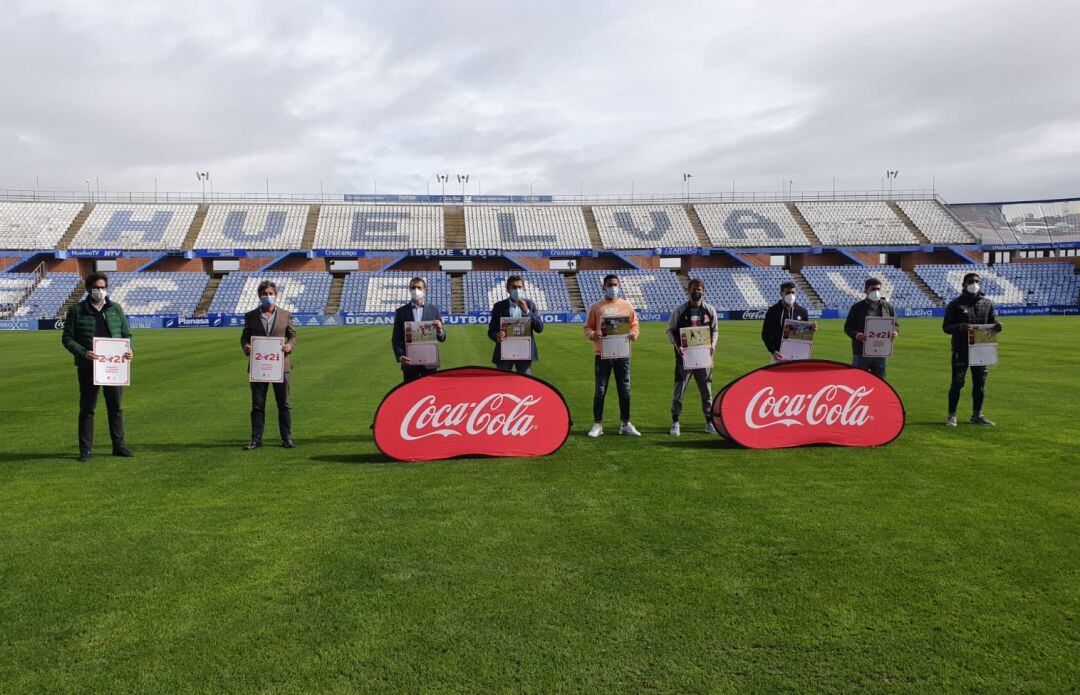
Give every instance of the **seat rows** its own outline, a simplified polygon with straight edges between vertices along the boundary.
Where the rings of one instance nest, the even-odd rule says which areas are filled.
[[[697,204],[694,208],[712,244],[719,247],[809,246],[810,242],[784,203],[718,203],[714,204]]]
[[[688,271],[689,278],[700,278],[706,285],[705,300],[719,310],[766,309],[780,299],[780,284],[794,281],[792,275],[786,269],[774,267],[745,267],[743,268],[699,268]]]
[[[638,249],[664,247],[697,247],[700,243],[685,208],[679,205],[652,206],[635,205],[631,206],[596,206],[592,208],[601,239],[605,248]]]
[[[823,244],[833,246],[913,245],[919,242],[885,202],[863,201],[846,201],[842,202],[820,202],[796,203],[797,208]]]
[[[323,313],[326,307],[333,276],[320,272],[235,272],[225,276],[219,285],[209,309],[210,313],[238,314],[247,312],[258,307],[257,287],[264,279],[276,283],[278,294],[277,305],[289,311],[300,313]]]
[[[196,212],[197,205],[189,204],[165,205],[151,204],[96,204],[79,231],[68,246],[77,249],[181,250],[182,244]]]
[[[467,311],[476,312],[489,311],[495,302],[505,299],[508,295],[506,289],[506,278],[511,275],[520,275],[525,283],[525,296],[534,302],[538,311],[555,312],[573,312],[572,304],[565,280],[560,273],[531,271],[510,272],[500,271],[475,271],[466,274],[464,280],[465,306]]]
[[[44,203],[0,202],[0,248],[8,250],[34,250],[55,248],[82,208],[82,203]]]
[[[201,272],[117,272],[109,274],[109,297],[123,307],[126,314],[133,315],[175,314],[186,316],[194,314],[210,277]]]
[[[451,278],[447,273],[440,271],[416,273],[400,271],[370,272],[359,271],[348,274],[345,279],[339,311],[349,313],[385,313],[392,312],[409,301],[409,283],[413,277],[419,276],[425,279],[427,286],[426,301],[436,305],[444,314],[451,310]]]
[[[551,206],[465,206],[465,216],[467,247],[472,248],[517,249],[591,248],[591,243],[582,208],[576,206],[555,205]]]
[[[413,248],[441,248],[445,247],[444,217],[443,208],[434,206],[356,205],[321,205],[313,246],[318,249],[356,249],[401,250]]]
[[[640,270],[636,269],[615,271],[619,278],[621,290],[620,296],[630,301],[637,309],[662,311],[678,305],[686,300],[686,293],[675,273],[667,270]],[[613,271],[597,270],[579,271],[577,279],[586,308],[603,297],[603,277]]]
[[[280,250],[301,249],[309,206],[303,205],[230,205],[210,205],[194,247],[198,249],[231,249],[240,248],[254,250]]]
[[[852,266],[806,266],[801,270],[802,274],[820,297],[825,307],[845,310],[852,304],[865,298],[864,289],[866,279],[873,277],[882,282],[882,295],[896,307],[928,307],[932,301],[901,269],[889,265],[869,266]]]
[[[84,282],[78,273],[49,273],[34,289],[24,302],[15,312],[15,316],[33,318],[56,318],[63,305],[76,289]]]
[[[898,206],[931,242],[947,244],[966,244],[973,243],[974,239],[970,233],[937,202],[932,200],[919,200],[917,201],[899,201]]]
[[[933,265],[920,265],[915,267],[915,271],[944,301],[950,301],[961,293],[964,274],[974,272],[980,275],[981,291],[998,305],[1065,305],[1076,304],[1080,298],[1080,276],[1076,275],[1074,266],[1068,263],[1046,262],[1028,263],[1009,263],[990,266],[979,264]]]

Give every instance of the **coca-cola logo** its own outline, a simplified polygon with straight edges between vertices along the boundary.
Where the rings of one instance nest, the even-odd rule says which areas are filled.
[[[714,399],[712,413],[714,424],[723,435],[750,448],[779,448],[823,443],[850,446],[876,446],[889,443],[899,435],[904,425],[904,408],[898,394],[884,381],[867,372],[836,362],[816,360],[805,360],[771,365],[751,372],[725,386]]]
[[[553,453],[566,441],[571,425],[569,411],[561,394],[552,386],[537,378],[480,367],[467,367],[440,371],[413,382],[396,387],[384,399],[377,411],[373,427],[376,445],[382,452],[395,459],[406,461],[432,460],[472,455],[501,456],[539,456]]]
[[[766,315],[766,310],[748,310],[742,312],[742,320],[764,320]]]

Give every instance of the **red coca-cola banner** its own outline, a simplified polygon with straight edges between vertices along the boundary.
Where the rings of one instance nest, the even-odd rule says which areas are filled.
[[[373,426],[375,442],[380,451],[395,459],[405,461],[433,460],[472,455],[511,457],[541,456],[551,454],[562,446],[569,434],[571,423],[569,411],[561,393],[549,384],[537,378],[483,367],[465,367],[440,371],[410,383],[400,385],[387,394],[377,410]]]
[[[900,398],[888,383],[869,373],[838,362],[818,360],[801,360],[770,365],[751,372],[728,384],[715,397],[712,407],[713,424],[722,435],[749,448],[778,448],[817,444],[832,444],[846,446],[877,446],[886,444],[898,437],[904,427],[905,411]]]

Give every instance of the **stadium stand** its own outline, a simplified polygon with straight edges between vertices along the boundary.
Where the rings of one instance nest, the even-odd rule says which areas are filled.
[[[650,206],[642,205],[627,206],[596,206],[592,208],[601,239],[605,248],[637,249],[663,247],[695,247],[699,245],[699,240],[685,209],[679,205]]]
[[[0,248],[7,250],[25,250],[52,249],[57,245],[84,205],[80,203],[4,202],[0,204]]]
[[[465,211],[467,247],[472,248],[511,249],[583,249],[592,247],[582,208],[575,206],[556,205],[552,206],[466,206]]]
[[[947,302],[960,294],[963,277],[966,273],[975,272],[980,274],[982,292],[998,305],[1070,305],[1080,303],[1080,276],[1076,275],[1074,265],[1067,263],[1049,263],[1010,263],[991,266],[971,264],[921,265],[915,267],[915,271],[931,289]]]
[[[881,279],[883,296],[896,307],[918,308],[931,306],[933,302],[901,269],[886,265],[878,266],[804,266],[801,272],[827,308],[846,310],[852,304],[866,297],[863,291],[865,280],[870,277]]]
[[[65,302],[82,282],[81,276],[76,273],[51,273],[38,284],[24,302],[15,312],[15,316],[21,317],[51,319],[57,317]]]
[[[972,235],[936,201],[930,200],[917,200],[915,201],[900,201],[896,204],[932,243],[952,244],[971,244],[975,241]]]
[[[118,272],[109,274],[109,297],[121,305],[127,315],[174,314],[188,316],[193,314],[209,279],[206,274],[199,272]]]
[[[620,280],[621,296],[629,301],[639,310],[668,311],[686,300],[686,294],[676,275],[669,270],[621,270],[616,272]],[[577,278],[585,307],[601,299],[603,292],[603,277],[613,271],[599,270],[585,270],[579,272]]]
[[[838,246],[914,245],[919,242],[885,202],[820,202],[798,203],[795,205],[824,245]]]
[[[14,311],[16,307],[31,290],[37,279],[37,275],[25,274],[9,274],[0,275],[0,313],[7,315]]]
[[[747,267],[745,268],[701,268],[688,271],[689,278],[701,278],[706,284],[705,300],[718,310],[734,310],[765,309],[779,300],[779,288],[781,283],[794,281],[792,275],[784,268],[762,267]]]
[[[180,250],[185,237],[197,210],[197,205],[191,204],[97,204],[89,215],[82,227],[69,244],[70,248],[77,249],[173,250]]]
[[[246,205],[210,205],[201,230],[193,246],[198,249],[219,249],[280,250],[299,249],[302,244],[308,209],[306,205],[269,205],[250,204]]]
[[[278,288],[278,306],[295,313],[322,313],[325,309],[333,278],[329,273],[313,272],[235,272],[227,275],[222,279],[209,309],[209,313],[242,314],[258,307],[257,287],[261,281],[272,280]]]
[[[398,271],[370,272],[357,271],[346,276],[341,298],[340,311],[346,313],[386,313],[394,311],[409,300],[409,281],[416,276],[424,277],[428,287],[426,299],[440,308],[443,313],[448,313],[451,308],[451,277],[446,273],[441,271],[420,273]]]
[[[784,203],[719,203],[715,204],[697,204],[694,208],[711,242],[718,247],[761,247],[784,246],[810,246],[810,241],[802,231]]]
[[[572,302],[564,279],[558,272],[512,272],[474,271],[465,275],[464,282],[465,304],[466,311],[477,312],[489,311],[494,303],[508,297],[505,286],[506,278],[511,275],[520,275],[525,283],[525,295],[535,303],[538,311],[553,312],[573,312]]]
[[[988,245],[1069,242],[1080,241],[1080,200],[1063,200],[1028,203],[990,203],[950,205],[950,209],[981,242]]]
[[[402,250],[412,248],[442,248],[445,244],[444,219],[443,208],[436,206],[356,205],[321,205],[313,246],[318,249],[351,249]]]

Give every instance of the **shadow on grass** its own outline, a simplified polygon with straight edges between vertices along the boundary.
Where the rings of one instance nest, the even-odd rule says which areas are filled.
[[[351,454],[321,455],[308,457],[308,460],[322,462],[333,463],[356,464],[401,464],[402,462],[396,461],[381,453],[369,453],[365,454]]]
[[[745,448],[732,441],[717,437],[694,439],[672,438],[657,440],[654,442],[656,445],[673,448],[692,449],[741,449]]]
[[[74,451],[45,453],[41,452],[32,452],[22,453],[6,452],[0,453],[0,463],[15,462],[42,461],[53,461],[64,462],[75,461],[78,457],[78,450],[72,450]]]

